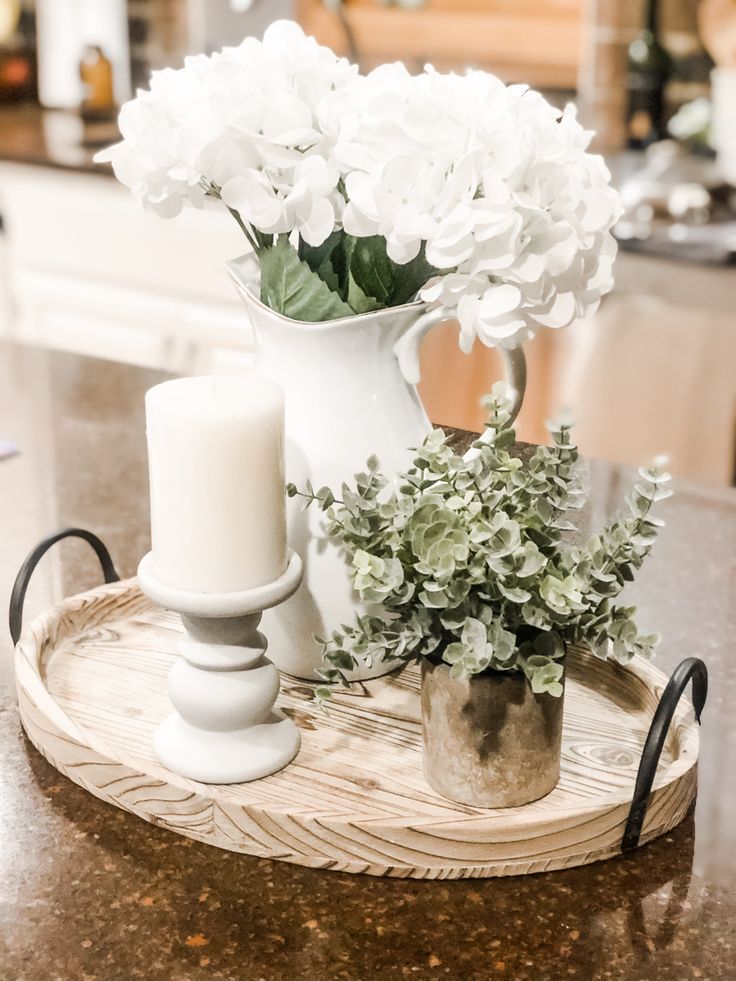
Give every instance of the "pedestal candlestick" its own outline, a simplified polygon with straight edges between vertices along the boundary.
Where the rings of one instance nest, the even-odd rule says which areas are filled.
[[[299,732],[291,720],[274,708],[279,689],[278,671],[265,655],[267,640],[258,629],[262,611],[281,603],[295,592],[302,578],[302,564],[298,554],[291,552],[285,573],[272,583],[239,592],[215,593],[193,592],[172,588],[157,578],[151,552],[142,559],[138,571],[139,586],[149,598],[180,615],[188,635],[178,645],[180,657],[169,672],[168,691],[176,711],[159,726],[154,739],[157,756],[167,768],[183,776],[206,783],[237,783],[257,779],[280,770],[296,756],[300,742]]]

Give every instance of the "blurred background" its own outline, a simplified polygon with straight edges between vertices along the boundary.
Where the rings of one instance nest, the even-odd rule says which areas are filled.
[[[116,140],[115,110],[155,68],[180,65],[186,52],[209,51],[262,32],[273,19],[292,16],[321,41],[367,67],[398,58],[419,70],[427,61],[442,69],[476,66],[541,89],[558,105],[574,100],[585,125],[597,131],[596,148],[607,157],[627,211],[618,228],[617,286],[593,319],[563,331],[545,331],[527,346],[529,389],[518,427],[521,439],[542,441],[545,420],[563,408],[577,419],[577,438],[585,455],[634,464],[668,452],[673,472],[712,484],[732,484],[736,471],[736,0],[328,0],[0,0],[0,338],[181,373],[240,369],[251,360],[252,341],[246,317],[222,265],[243,250],[243,240],[229,216],[216,210],[190,211],[171,223],[144,214],[106,168],[91,163],[96,148]],[[423,348],[422,394],[433,422],[469,428],[483,424],[479,400],[500,372],[496,353],[477,344],[471,356],[460,354],[453,324],[436,329]]]

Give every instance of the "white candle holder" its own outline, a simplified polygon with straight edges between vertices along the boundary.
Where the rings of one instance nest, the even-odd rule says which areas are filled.
[[[291,551],[286,571],[276,581],[244,591],[223,593],[190,592],[171,587],[157,578],[151,552],[139,563],[138,578],[141,589],[150,599],[179,614],[188,634],[178,645],[180,657],[169,672],[168,691],[175,710],[159,727],[153,740],[159,760],[170,770],[191,779],[210,784],[240,783],[272,774],[290,762],[298,752],[301,738],[294,723],[274,707],[279,690],[279,672],[265,655],[268,639],[257,629],[263,611],[284,601],[296,591],[302,578],[302,561],[296,553]]]

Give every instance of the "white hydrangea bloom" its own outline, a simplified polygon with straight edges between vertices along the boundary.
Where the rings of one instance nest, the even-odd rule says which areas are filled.
[[[488,73],[440,74],[430,68],[414,77],[400,64],[383,66],[365,76],[287,21],[270,26],[262,42],[252,39],[214,55],[188,58],[183,69],[154,72],[150,88],[121,109],[122,142],[97,156],[112,163],[116,174],[149,208],[166,217],[177,215],[184,203],[201,204],[207,190],[215,192],[257,234],[285,233],[318,246],[337,228],[357,237],[384,236],[389,257],[400,264],[412,261],[424,247],[427,261],[441,273],[422,290],[422,299],[441,304],[460,321],[460,346],[469,351],[476,337],[488,345],[515,346],[543,327],[558,328],[593,312],[611,285],[615,243],[610,231],[619,214],[619,202],[602,159],[586,152],[591,135],[582,129],[571,106],[561,113],[524,85],[507,86]]]
[[[150,209],[167,218],[178,214],[185,202],[201,204],[207,186],[218,188],[224,202],[255,228],[267,234],[297,229],[307,241],[320,242],[334,229],[343,202],[334,192],[340,175],[315,115],[321,99],[351,82],[358,70],[304,34],[297,25],[284,20],[268,27],[262,42],[249,37],[240,45],[212,55],[186,58],[183,69],[153,72],[151,86],[122,108],[119,120],[124,141],[97,155],[97,161],[111,161],[116,175]]]
[[[601,158],[585,152],[591,136],[579,126],[572,106],[560,114],[537,93],[518,85],[508,87],[485,72],[443,75],[430,70],[413,77],[400,66],[384,66],[331,98],[321,111],[321,124],[332,140],[348,198],[343,215],[344,228],[353,235],[384,235],[390,256],[399,263],[410,261],[425,243],[427,261],[447,273],[423,289],[423,299],[440,302],[459,317],[462,347],[468,351],[477,335],[485,344],[515,346],[542,326],[560,327],[592,312],[612,284],[611,267],[616,248],[610,230],[619,213],[618,195],[608,186],[609,175]]]

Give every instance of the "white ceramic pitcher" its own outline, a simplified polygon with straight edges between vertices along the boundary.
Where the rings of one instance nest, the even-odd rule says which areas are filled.
[[[420,302],[322,323],[297,322],[272,311],[258,300],[258,268],[253,256],[246,256],[227,264],[229,272],[245,302],[256,336],[256,371],[281,385],[286,392],[286,478],[302,489],[309,478],[316,489],[328,484],[339,498],[340,484],[365,468],[368,456],[377,455],[383,472],[393,474],[411,461],[411,449],[419,445],[432,427],[414,387],[419,379],[419,347],[424,334],[433,326],[448,319],[448,313]],[[283,673],[314,680],[321,661],[321,649],[314,636],[325,637],[345,623],[351,623],[359,605],[352,590],[344,557],[325,538],[322,515],[315,506],[304,512],[300,498],[288,501],[289,545],[302,556],[305,571],[301,587],[290,600],[263,615],[263,631],[269,639],[269,657]],[[523,397],[526,378],[525,361],[521,349],[502,352],[517,415]],[[374,677],[389,670],[385,663],[361,668],[354,677]]]

